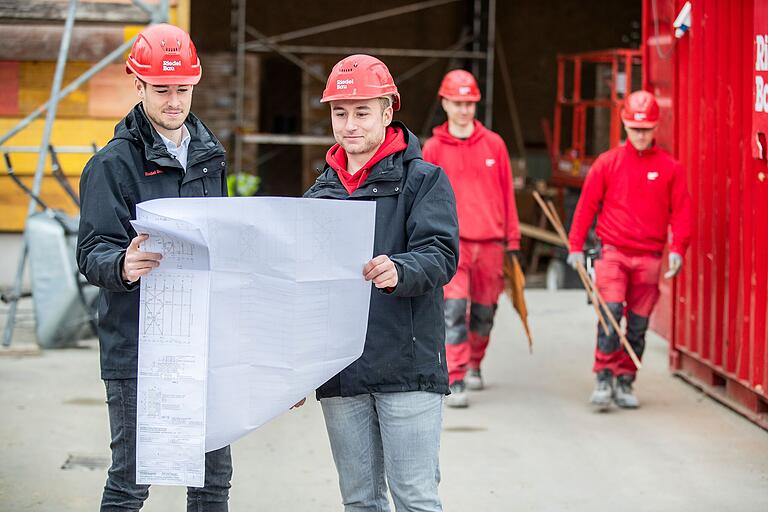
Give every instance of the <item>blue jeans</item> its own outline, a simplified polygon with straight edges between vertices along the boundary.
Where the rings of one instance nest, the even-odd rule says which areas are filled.
[[[149,494],[149,485],[136,485],[136,443],[137,379],[125,379],[123,380],[105,380],[111,435],[112,462],[102,497],[101,512],[136,511],[140,510]],[[204,488],[187,488],[187,512],[226,512],[228,508],[228,501],[232,467],[230,449],[229,446],[206,454]]]
[[[320,400],[338,475],[345,512],[388,512],[387,482],[390,488],[397,512],[423,511],[427,512],[443,511],[437,489],[440,480],[439,463],[439,452],[443,404],[443,395],[429,392],[368,393],[351,397],[324,398]]]

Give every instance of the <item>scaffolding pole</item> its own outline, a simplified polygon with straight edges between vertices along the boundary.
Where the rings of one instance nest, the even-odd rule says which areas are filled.
[[[38,107],[6,133],[0,137],[0,145],[4,143],[31,124],[35,120],[43,114],[55,102],[57,103],[72,93],[115,60],[121,57],[124,53],[130,49],[136,37],[134,37],[121,45],[110,53],[75,80],[59,91],[57,95],[50,98],[43,104]],[[149,20],[148,24],[152,24],[162,22],[167,20],[167,10],[168,0],[161,0],[160,5],[165,5],[166,9],[164,15],[160,10],[160,6],[153,17]],[[140,0],[133,0],[134,3],[141,4]]]
[[[495,46],[495,27],[496,5],[496,0],[488,0],[487,40],[485,68],[486,75],[485,80],[484,117],[484,124],[488,129],[492,129],[493,117],[494,85],[494,68]]]
[[[268,53],[272,52],[282,56],[300,68],[310,76],[324,83],[326,78],[304,63],[298,55],[346,55],[360,53],[387,56],[422,58],[427,59],[402,74],[398,79],[404,81],[412,78],[441,59],[468,59],[473,61],[472,69],[475,76],[480,76],[480,63],[485,62],[484,124],[491,127],[493,114],[493,80],[496,4],[495,0],[472,0],[473,18],[471,36],[462,36],[457,43],[446,49],[422,49],[308,45],[284,45],[279,43],[363,24],[467,0],[429,0],[409,4],[368,14],[335,21],[268,37],[253,27],[245,25],[247,34],[257,39],[246,43],[243,39],[233,37],[239,56],[242,51]],[[308,134],[259,134],[243,135],[236,132],[236,155],[242,151],[241,144],[270,144],[277,140],[282,144],[315,145],[319,138]],[[232,15],[232,25],[239,32],[240,17]],[[486,1],[488,6],[488,16],[485,26],[482,17]],[[238,98],[242,95],[245,84],[238,80]],[[238,57],[238,77],[244,66]],[[461,48],[472,41],[471,51]],[[234,4],[246,0],[232,0]],[[487,47],[482,52],[483,42]],[[483,33],[484,26],[487,32]]]
[[[53,124],[55,120],[58,103],[131,47],[134,38],[120,46],[62,90],[61,88],[75,17],[78,0],[70,1],[49,100],[30,114],[0,138],[0,145],[28,126],[44,112],[46,112],[46,122],[42,139],[38,154],[38,160],[34,176],[33,189],[34,195],[39,195],[43,180],[45,161]],[[11,343],[15,324],[17,308],[21,290],[28,252],[28,242],[25,230],[7,318],[3,335],[2,347],[9,347]],[[169,0],[160,0],[156,9],[149,8],[140,0],[132,0],[134,4],[151,13],[150,24],[166,20]],[[37,208],[36,202],[31,197],[26,217],[33,215]]]
[[[326,77],[305,63],[303,60],[296,56],[297,52],[288,47],[281,46],[274,43],[270,43],[265,35],[251,26],[247,26],[247,33],[257,39],[258,47],[253,47],[251,42],[244,45],[245,48],[251,51],[265,51],[274,52],[282,56],[300,68],[306,73],[325,85]],[[310,50],[316,47],[303,47],[311,49],[302,53],[318,53]],[[350,52],[353,53],[366,53],[364,52]]]
[[[401,48],[364,47],[344,46],[325,46],[299,45],[280,45],[268,42],[268,37],[258,37],[258,41],[246,43],[247,51],[258,52],[277,52],[282,51],[297,55],[307,54],[314,55],[331,55],[374,54],[378,56],[410,57],[419,58],[463,58],[479,60],[485,59],[485,52],[479,51],[451,50],[415,49]],[[472,41],[470,36],[466,42]]]
[[[236,103],[235,122],[236,126],[235,135],[235,173],[242,173],[243,149],[242,135],[244,121],[243,112],[244,108],[245,86],[245,56],[246,20],[246,0],[235,0],[236,4],[236,31],[235,35],[236,43]]]
[[[94,146],[56,146],[55,148],[57,153],[62,154],[90,154],[94,153]],[[41,151],[41,146],[0,146],[0,153],[7,153],[12,154],[17,153],[36,154]],[[17,172],[17,175],[21,176],[23,175]],[[47,150],[42,147],[43,152]]]
[[[43,148],[47,148],[50,141],[50,137],[59,101],[53,101],[47,111],[46,120],[36,167],[32,190],[34,197],[30,197],[27,212],[27,218],[34,214],[38,206],[35,197],[39,197],[47,153]],[[51,89],[51,97],[55,99],[59,95],[66,65],[74,23],[78,0],[70,0],[63,34]],[[13,293],[13,297],[19,297],[20,293],[28,250],[28,241],[25,229],[22,249],[18,264]],[[18,298],[10,303],[2,345],[6,348],[10,345],[14,327],[18,302]]]
[[[481,47],[482,19],[482,4],[483,0],[474,0],[473,3],[472,31],[473,41],[472,48],[474,52],[479,52]],[[480,69],[480,61],[473,61],[471,70],[474,77],[479,77]]]
[[[270,37],[267,41],[270,43],[277,43],[289,40],[296,39],[331,31],[354,26],[369,22],[415,12],[422,10],[457,2],[462,0],[430,0],[409,4],[399,7],[359,16],[345,19],[308,28],[294,31]]]
[[[247,134],[243,136],[243,142],[257,144],[299,145],[312,145],[327,146],[332,145],[335,141],[334,137],[328,136],[304,135],[257,133],[255,134]]]

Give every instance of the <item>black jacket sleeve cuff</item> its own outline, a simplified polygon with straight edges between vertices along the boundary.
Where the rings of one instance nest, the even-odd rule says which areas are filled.
[[[136,290],[139,286],[139,281],[137,280],[136,282],[130,283],[126,281],[122,278],[122,273],[123,265],[125,257],[125,251],[122,251],[116,259],[116,266],[114,270],[115,282],[117,284],[116,288],[120,291],[126,292],[130,292]]]

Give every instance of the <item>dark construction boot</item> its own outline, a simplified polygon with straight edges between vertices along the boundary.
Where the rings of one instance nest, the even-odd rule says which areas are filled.
[[[617,406],[624,408],[634,409],[639,407],[639,401],[633,392],[632,386],[635,376],[628,374],[624,374],[617,377],[616,388],[614,396],[614,400]]]
[[[600,410],[606,410],[610,407],[614,392],[613,381],[613,373],[609,370],[602,370],[597,373],[597,382],[589,401]]]

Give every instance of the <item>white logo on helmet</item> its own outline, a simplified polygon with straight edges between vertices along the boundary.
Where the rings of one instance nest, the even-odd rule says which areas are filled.
[[[337,90],[348,89],[348,86],[354,84],[354,79],[338,79],[336,82],[336,88]]]
[[[634,120],[637,121],[642,121],[646,119],[646,114],[641,112],[638,112],[634,113]]]
[[[460,86],[459,89],[459,94],[461,95],[465,95],[470,94],[471,90],[469,86]]]
[[[181,66],[181,61],[179,60],[163,60],[163,71],[175,71],[177,66]]]

